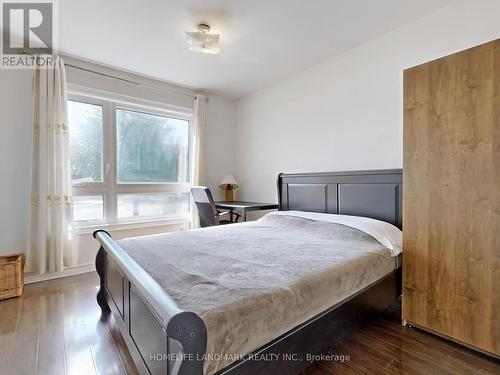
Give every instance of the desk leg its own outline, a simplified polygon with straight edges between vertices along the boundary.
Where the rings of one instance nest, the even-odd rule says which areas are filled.
[[[231,209],[230,212],[230,223],[233,223],[233,209]]]
[[[246,222],[246,210],[244,209],[242,210],[243,222]]]

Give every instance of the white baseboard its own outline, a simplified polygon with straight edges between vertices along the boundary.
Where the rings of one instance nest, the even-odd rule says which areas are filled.
[[[41,275],[35,274],[25,274],[25,284],[29,284],[44,281],[60,278],[72,276],[76,275],[95,271],[95,263],[90,263],[89,264],[77,265],[79,266],[65,268],[63,272],[57,272],[42,274]]]

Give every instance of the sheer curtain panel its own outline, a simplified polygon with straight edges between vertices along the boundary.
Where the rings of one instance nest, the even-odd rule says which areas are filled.
[[[40,274],[48,272],[62,272],[65,266],[73,266],[77,261],[72,239],[72,187],[70,169],[69,142],[66,95],[66,76],[64,63],[61,57],[56,57],[54,65],[48,68],[37,67],[34,73],[34,109],[32,181],[29,238],[26,261],[26,272],[34,272]]]
[[[206,114],[208,98],[204,95],[196,95],[194,101],[193,138],[194,136],[193,144],[192,171],[191,186],[199,186],[205,184],[205,141],[206,119]],[[191,227],[195,228],[199,227],[199,216],[195,206],[192,201],[191,208]]]

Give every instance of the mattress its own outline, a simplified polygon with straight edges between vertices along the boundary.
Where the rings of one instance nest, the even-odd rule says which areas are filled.
[[[225,367],[238,358],[253,351],[330,307],[382,278],[394,270],[397,264],[396,258],[389,248],[364,231],[342,224],[285,214],[276,215],[268,214],[258,221],[127,239],[117,242],[173,299],[182,310],[191,311],[199,315],[207,327],[207,348],[204,365],[204,374],[210,375]]]

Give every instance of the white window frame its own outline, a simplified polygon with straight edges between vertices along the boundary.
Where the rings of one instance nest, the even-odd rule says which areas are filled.
[[[105,93],[98,91],[69,89],[67,100],[101,106],[103,111],[103,182],[95,182],[73,183],[72,196],[103,196],[103,220],[96,220],[74,221],[74,228],[87,229],[106,227],[127,228],[154,226],[172,223],[188,223],[190,219],[190,212],[176,216],[155,216],[124,218],[118,218],[117,211],[117,202],[118,194],[125,193],[135,194],[146,193],[190,193],[193,166],[192,161],[193,129],[192,125],[193,115],[192,110],[179,111],[178,108],[173,109],[165,104]],[[188,121],[189,130],[188,151],[188,183],[117,183],[117,148],[116,125],[116,109],[120,109],[185,120]]]

